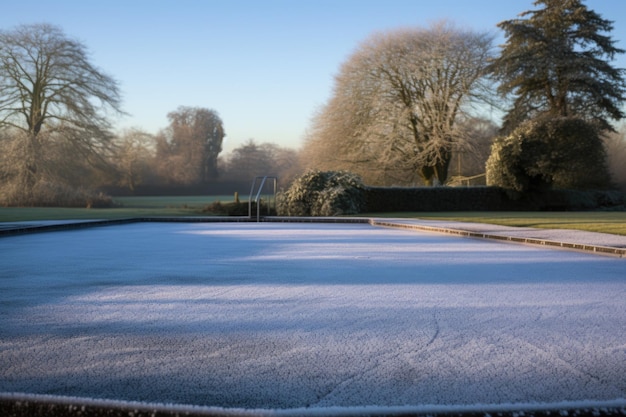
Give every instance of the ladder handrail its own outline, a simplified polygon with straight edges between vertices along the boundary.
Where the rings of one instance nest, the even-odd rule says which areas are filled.
[[[261,221],[260,220],[260,213],[261,209],[259,199],[260,196],[264,186],[267,179],[265,176],[262,180],[257,193],[255,200],[257,215],[257,222]]]
[[[256,194],[254,201],[256,204],[257,218],[257,222],[261,221],[260,220],[260,209],[259,198],[261,194],[267,180],[269,179],[273,180],[273,186],[274,204],[276,204],[276,195],[277,181],[277,177],[271,176],[256,176],[253,181],[248,201],[249,203],[249,207],[248,214],[251,219],[252,217],[252,197],[254,193],[255,188],[259,179],[261,179],[261,183]],[[271,213],[271,209],[268,203],[268,214]]]

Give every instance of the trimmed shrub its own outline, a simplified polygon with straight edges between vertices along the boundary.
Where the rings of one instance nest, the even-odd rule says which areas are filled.
[[[503,189],[495,187],[367,187],[365,192],[366,200],[366,211],[372,213],[414,211],[434,212],[439,211],[464,211],[513,210],[516,206],[510,202]]]
[[[364,198],[363,194],[364,186],[359,176],[345,171],[309,171],[293,181],[289,189],[278,196],[278,214],[290,216],[333,216],[360,213],[364,206]]]
[[[511,199],[505,189],[497,187],[419,187],[415,188],[401,187],[367,187],[364,193],[366,200],[366,206],[363,212],[372,213],[457,211],[562,211],[585,210],[623,210],[626,203],[626,195],[618,191],[548,190],[527,193],[516,199]]]
[[[605,151],[598,130],[594,125],[579,118],[558,117],[541,119],[522,123],[510,136],[497,138],[492,147],[491,154],[486,164],[487,184],[502,187],[508,190],[512,196],[518,197],[522,194],[531,191],[540,191],[553,188],[572,189],[604,189],[610,185],[610,178]]]

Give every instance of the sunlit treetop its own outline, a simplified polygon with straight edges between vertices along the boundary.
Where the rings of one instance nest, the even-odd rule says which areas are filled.
[[[514,99],[513,104],[505,119],[505,130],[510,130],[525,120],[543,114],[553,114],[559,116],[577,116],[598,122],[604,128],[610,128],[610,121],[624,118],[622,107],[626,92],[625,70],[613,67],[610,62],[619,54],[626,52],[615,46],[615,42],[610,36],[614,22],[602,18],[599,14],[587,8],[581,0],[538,0],[533,4],[538,8],[521,13],[518,18],[501,22],[497,25],[505,32],[506,42],[502,45],[500,56],[491,62],[491,70],[499,82],[499,92]]]

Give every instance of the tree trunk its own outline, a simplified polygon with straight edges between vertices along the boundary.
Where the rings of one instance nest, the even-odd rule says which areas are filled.
[[[432,165],[419,167],[419,174],[426,186],[443,185],[447,181],[448,175],[448,170],[452,156],[450,152],[446,151],[442,151],[438,161]]]
[[[22,179],[21,183],[24,188],[24,191],[29,193],[32,191],[40,177],[41,153],[41,144],[36,134],[29,134],[26,140],[25,153],[23,162]]]
[[[434,185],[433,184],[435,176],[435,171],[433,167],[431,166],[422,166],[419,170],[419,175],[422,179],[425,185],[430,187]]]

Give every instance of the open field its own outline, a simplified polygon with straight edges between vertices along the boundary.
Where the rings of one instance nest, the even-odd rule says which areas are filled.
[[[233,202],[233,195],[224,196],[154,197],[117,197],[113,200],[121,206],[107,209],[63,208],[49,208],[35,207],[13,208],[0,207],[0,222],[10,222],[44,220],[118,219],[123,218],[161,216],[191,216],[206,215],[201,209],[215,201]],[[400,212],[364,214],[361,216],[395,218],[411,218],[471,222],[520,227],[530,227],[552,229],[571,229],[622,235],[626,235],[626,211],[597,211],[595,212],[434,212]],[[242,201],[247,200],[247,196],[242,196]]]
[[[222,195],[218,196],[156,196],[134,197],[115,197],[114,201],[122,206],[130,208],[161,209],[178,209],[201,210],[207,205],[216,201],[226,202],[230,202],[234,201],[234,195]]]
[[[216,201],[227,202],[233,201],[233,195],[226,196],[203,196],[173,197],[158,196],[152,197],[115,197],[114,201],[119,207],[99,209],[43,207],[0,207],[0,222],[10,222],[44,220],[68,220],[73,219],[77,220],[90,219],[114,219],[138,217],[163,216],[200,216],[204,207]]]

